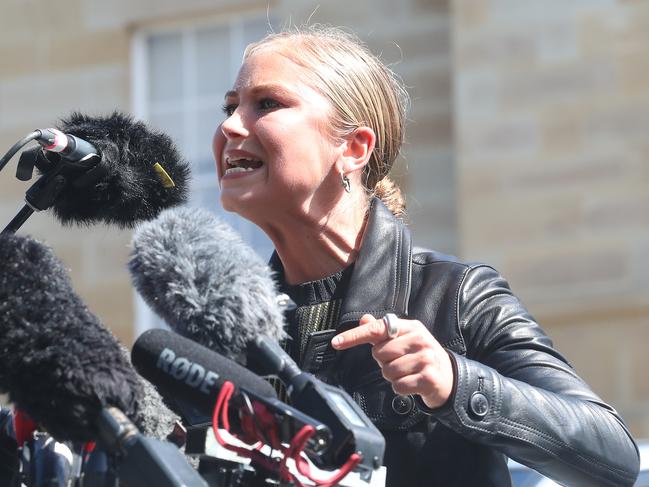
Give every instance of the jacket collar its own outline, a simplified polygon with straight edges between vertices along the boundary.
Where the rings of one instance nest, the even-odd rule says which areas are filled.
[[[342,303],[338,328],[349,322],[356,322],[365,314],[372,314],[379,319],[387,313],[394,313],[401,317],[407,316],[411,282],[412,260],[412,246],[410,232],[385,206],[378,198],[373,198],[370,204],[368,219],[357,258],[354,265],[347,293]],[[281,275],[284,267],[275,251],[268,262],[273,271]]]
[[[411,281],[412,261],[412,246],[410,232],[387,208],[378,198],[373,198],[370,204],[368,220],[357,259],[356,259],[347,294],[342,304],[339,326],[352,321],[358,321],[362,315],[369,313],[378,318],[382,317],[387,313],[394,313],[401,317],[407,315]]]

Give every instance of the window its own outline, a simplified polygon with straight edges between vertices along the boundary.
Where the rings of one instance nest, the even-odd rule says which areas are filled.
[[[189,206],[204,207],[215,213],[241,234],[244,240],[258,252],[264,260],[272,253],[272,244],[258,228],[234,214],[225,212],[220,207],[216,174],[211,149],[212,134],[224,117],[222,110],[224,93],[231,87],[239,68],[245,45],[262,37],[268,32],[268,19],[264,16],[240,17],[232,21],[216,24],[197,24],[170,29],[150,29],[137,32],[133,41],[132,64],[133,110],[136,116],[170,135],[183,155],[193,165]],[[136,295],[136,336],[146,329],[160,325],[160,321],[143,302],[140,297]]]

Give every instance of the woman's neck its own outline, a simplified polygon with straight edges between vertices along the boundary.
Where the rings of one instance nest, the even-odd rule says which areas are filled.
[[[337,205],[325,214],[311,210],[302,212],[289,218],[280,218],[262,228],[272,240],[284,268],[285,278],[288,284],[296,284],[319,279],[333,274],[354,262],[357,256],[365,226],[367,210],[366,204],[351,204],[347,205]]]

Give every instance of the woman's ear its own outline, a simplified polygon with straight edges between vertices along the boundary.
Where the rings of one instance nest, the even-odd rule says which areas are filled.
[[[337,168],[338,172],[347,175],[361,170],[367,165],[375,145],[376,137],[374,132],[370,127],[362,126],[355,129],[347,138],[346,136],[342,154],[338,162],[340,166]]]

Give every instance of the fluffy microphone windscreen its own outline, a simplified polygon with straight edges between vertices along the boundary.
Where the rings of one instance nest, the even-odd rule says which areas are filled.
[[[129,267],[135,287],[149,305],[174,331],[230,358],[242,362],[248,342],[262,333],[278,340],[285,337],[283,314],[277,302],[277,293],[270,270],[253,250],[227,225],[205,210],[191,208],[175,208],[163,211],[158,218],[140,226],[133,238]]]
[[[180,416],[172,411],[165,400],[155,386],[150,382],[142,377],[138,373],[138,377],[143,394],[142,400],[138,402],[138,408],[141,418],[140,431],[147,436],[161,440],[165,440],[173,430],[176,423],[181,420]],[[126,347],[120,346],[123,355],[130,364],[131,362],[131,353]]]
[[[188,163],[183,160],[170,137],[165,134],[148,128],[144,123],[136,121],[130,116],[119,112],[106,116],[92,117],[76,113],[62,120],[58,128],[65,133],[77,136],[93,144],[99,151],[101,158],[96,172],[100,175],[92,184],[76,187],[72,185],[61,192],[53,206],[55,216],[64,224],[87,224],[98,222],[117,225],[121,227],[131,227],[139,221],[153,219],[162,209],[184,203],[187,198],[190,171]]]
[[[30,238],[11,234],[2,234],[0,238],[0,390],[9,393],[10,400],[59,440],[73,440],[86,441],[96,438],[95,419],[104,406],[117,406],[137,425],[141,426],[143,417],[138,405],[143,395],[139,378],[124,356],[116,339],[87,308],[74,292],[68,275],[62,264],[48,247]]]

